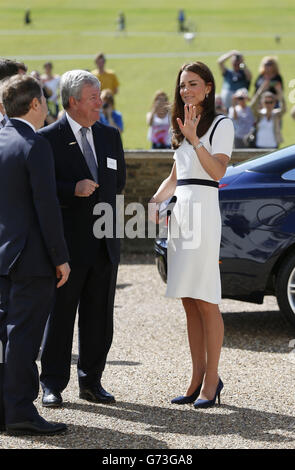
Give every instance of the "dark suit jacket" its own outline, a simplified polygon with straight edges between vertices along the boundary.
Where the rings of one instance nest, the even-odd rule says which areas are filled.
[[[69,260],[69,256],[64,237],[61,214],[56,193],[56,188],[53,157],[51,148],[46,139],[35,133],[30,126],[12,118],[0,132],[0,275],[9,275],[13,266],[18,277],[52,275],[55,271],[55,267]]]
[[[48,139],[52,147],[55,161],[56,176],[58,195],[62,211],[66,239],[70,254],[71,265],[84,266],[93,264],[99,244],[93,233],[94,224],[99,216],[93,214],[94,207],[99,202],[109,203],[113,210],[113,234],[106,239],[107,246],[109,255],[113,263],[118,263],[120,254],[120,243],[116,236],[116,195],[120,194],[125,184],[126,173],[124,155],[119,131],[113,127],[109,127],[97,122],[92,126],[94,144],[98,161],[99,187],[90,197],[78,197],[74,195],[76,183],[84,179],[93,179],[84,157],[76,140],[67,119],[65,114],[60,120],[40,130],[40,134]],[[117,162],[117,169],[110,168],[108,164],[108,157]]]

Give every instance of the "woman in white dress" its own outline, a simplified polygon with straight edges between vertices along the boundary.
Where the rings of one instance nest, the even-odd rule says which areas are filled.
[[[220,403],[220,394],[223,384],[218,374],[218,367],[224,332],[223,320],[218,305],[221,299],[219,263],[219,254],[221,231],[221,221],[218,197],[218,181],[224,176],[232,151],[234,136],[234,128],[231,120],[215,113],[215,87],[214,78],[208,67],[200,61],[182,66],[177,78],[172,116],[173,148],[176,149],[174,156],[175,161],[170,175],[160,186],[150,202],[160,203],[174,195],[177,199],[169,222],[167,296],[181,298],[187,318],[187,326],[192,362],[192,378],[186,393],[172,400],[176,404],[194,403],[195,408],[214,406],[217,396]]]

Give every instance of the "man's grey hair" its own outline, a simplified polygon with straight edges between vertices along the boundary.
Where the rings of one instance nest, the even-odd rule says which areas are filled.
[[[72,70],[63,74],[61,78],[60,87],[61,94],[62,104],[65,109],[69,108],[69,99],[72,95],[76,100],[80,100],[83,87],[86,85],[96,86],[100,90],[100,81],[91,73],[87,71],[83,70]]]

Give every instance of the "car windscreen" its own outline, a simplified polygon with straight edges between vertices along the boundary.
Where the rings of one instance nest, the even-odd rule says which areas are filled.
[[[252,158],[244,162],[239,163],[235,164],[232,168],[232,173],[239,173],[243,171],[252,171],[264,173],[281,173],[290,169],[295,168],[295,145],[293,145],[265,155]]]

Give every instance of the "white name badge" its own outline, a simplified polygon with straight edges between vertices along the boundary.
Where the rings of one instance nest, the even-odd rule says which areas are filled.
[[[112,158],[109,158],[108,156],[107,161],[107,167],[111,169],[117,170],[117,160]]]

